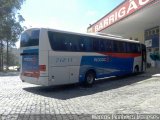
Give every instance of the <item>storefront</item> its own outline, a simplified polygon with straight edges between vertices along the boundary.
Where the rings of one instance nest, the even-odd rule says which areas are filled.
[[[142,43],[146,44],[147,50],[147,62],[154,66],[158,63],[154,61],[150,58],[150,54],[160,54],[160,32],[159,28],[160,24],[160,0],[126,0],[123,2],[118,6],[102,18],[93,24],[88,27],[87,31],[92,33],[97,32],[103,32],[108,34],[112,34],[122,36],[125,38],[136,40],[141,42]],[[160,67],[160,62],[158,64]]]

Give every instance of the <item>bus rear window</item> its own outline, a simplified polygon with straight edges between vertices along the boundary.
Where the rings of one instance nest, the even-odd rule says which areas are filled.
[[[30,32],[24,32],[21,36],[21,42],[20,43],[21,47],[37,46],[39,45],[39,36],[40,30],[34,30]]]

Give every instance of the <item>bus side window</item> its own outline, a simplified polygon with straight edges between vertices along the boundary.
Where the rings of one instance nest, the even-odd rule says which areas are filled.
[[[105,52],[105,40],[100,40],[100,41],[99,45],[100,43],[99,49],[101,52]]]
[[[137,48],[136,44],[132,43],[130,43],[131,52],[133,53],[137,53]]]
[[[123,53],[125,52],[125,46],[124,42],[118,41],[113,41],[113,46],[114,50],[113,48],[114,52]]]
[[[127,43],[127,51],[130,53],[136,53],[140,52],[139,49],[141,48],[138,48],[138,44],[134,43]],[[139,47],[140,47],[140,46],[139,45]]]
[[[105,43],[106,52],[112,52],[113,47],[112,42],[111,40],[106,40]]]
[[[94,52],[99,51],[99,40],[95,38],[93,38],[93,51],[96,51]]]
[[[139,44],[137,44],[137,47],[138,53],[141,53],[141,49]]]
[[[113,41],[113,52],[118,52],[118,45],[117,41]]]
[[[64,45],[64,46],[61,47],[65,47],[61,49],[64,49],[65,48],[65,51],[75,51],[73,52],[77,51],[77,46],[76,42],[77,44],[76,39],[77,39],[76,36],[68,34],[63,34],[63,38],[62,38],[64,42],[63,41]]]
[[[137,43],[134,44],[135,48],[135,52],[137,53],[141,53],[140,44],[135,44]]]
[[[131,43],[126,43],[126,48],[128,53],[132,53]]]
[[[85,37],[83,38],[84,42],[85,51],[88,52],[92,52],[93,50],[92,46],[93,42],[91,41],[93,41],[91,37]]]
[[[125,53],[127,53],[127,42],[123,42],[124,52]]]
[[[79,37],[78,35],[75,35],[71,36],[72,47],[71,45],[71,47],[72,51],[76,52],[79,51],[78,48],[78,41],[76,41],[80,38]]]
[[[83,38],[80,38],[78,42],[79,47],[79,51],[85,51],[86,49],[85,43]]]
[[[126,51],[126,46],[125,42],[118,42],[118,51],[122,53],[125,53]]]
[[[73,44],[71,40],[67,40],[67,51],[73,51]]]
[[[67,49],[67,42],[65,40],[65,36],[64,35],[60,33],[57,33],[53,36],[56,36],[55,43],[54,43],[56,47],[57,45],[57,50],[64,51],[68,50]]]

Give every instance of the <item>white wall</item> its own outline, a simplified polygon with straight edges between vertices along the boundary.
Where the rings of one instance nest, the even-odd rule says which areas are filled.
[[[124,38],[128,38],[128,39],[132,38],[132,40],[138,39],[138,41],[141,41],[139,42],[144,43],[144,31],[136,33],[133,33],[129,35],[124,36]]]

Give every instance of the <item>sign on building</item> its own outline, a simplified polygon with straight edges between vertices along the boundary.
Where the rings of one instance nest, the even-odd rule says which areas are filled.
[[[126,17],[132,14],[138,10],[139,10],[144,7],[150,3],[154,1],[155,0],[127,0],[121,4],[116,8],[105,16],[98,21],[92,25],[89,26],[87,32],[97,32],[102,30],[110,26]]]
[[[152,47],[152,39],[148,40],[146,40],[145,43],[146,47]]]

